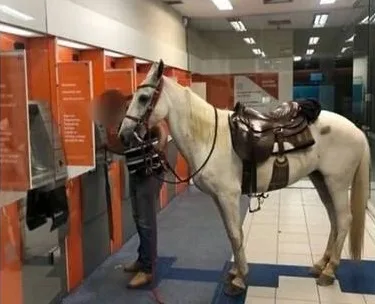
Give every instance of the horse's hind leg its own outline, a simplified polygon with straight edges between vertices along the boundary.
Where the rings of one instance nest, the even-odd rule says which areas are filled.
[[[229,295],[237,295],[243,293],[246,288],[245,281],[248,271],[248,266],[246,260],[243,241],[244,240],[242,228],[240,220],[240,213],[239,204],[240,194],[233,192],[229,194],[220,193],[215,200],[218,206],[229,240],[230,240],[234,256],[234,262],[235,266],[231,269],[230,274],[231,282],[226,286],[225,293]]]
[[[319,285],[325,286],[333,284],[335,277],[335,272],[340,262],[342,251],[344,245],[345,239],[349,230],[351,224],[352,218],[350,207],[348,203],[349,198],[348,193],[349,181],[345,182],[346,177],[337,177],[330,177],[326,178],[326,182],[331,194],[332,199],[333,201],[336,218],[337,226],[337,236],[332,247],[330,258],[326,266],[322,272],[318,280]]]
[[[330,232],[328,240],[324,254],[320,260],[314,264],[310,271],[314,276],[320,276],[320,275],[326,266],[329,261],[331,256],[334,243],[337,237],[337,221],[334,204],[328,188],[323,176],[320,172],[316,171],[309,176],[317,191],[327,211],[330,222]]]

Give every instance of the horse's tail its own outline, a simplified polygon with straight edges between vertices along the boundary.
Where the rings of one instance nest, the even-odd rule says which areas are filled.
[[[360,162],[356,170],[352,183],[350,200],[351,204],[352,222],[349,237],[349,246],[352,259],[360,260],[362,256],[364,241],[365,221],[367,204],[369,197],[370,190],[369,186],[370,182],[370,171],[371,167],[370,158],[370,148],[366,138],[364,135],[364,148]]]

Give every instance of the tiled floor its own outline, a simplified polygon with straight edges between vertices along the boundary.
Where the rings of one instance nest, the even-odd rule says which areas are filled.
[[[271,193],[269,198],[265,202],[261,211],[255,214],[248,214],[243,225],[246,243],[246,255],[249,263],[280,264],[302,266],[311,266],[312,262],[320,258],[324,251],[329,231],[329,221],[325,210],[316,192],[308,181],[303,182],[287,189]],[[316,303],[329,304],[343,304],[347,303],[360,304],[375,304],[375,296],[343,293],[337,282],[331,287],[318,287],[314,278],[279,277],[279,288],[249,287],[247,291],[246,304],[312,304]],[[367,215],[365,241],[364,260],[375,260],[375,225],[373,220]],[[343,254],[343,258],[348,258],[347,242]]]

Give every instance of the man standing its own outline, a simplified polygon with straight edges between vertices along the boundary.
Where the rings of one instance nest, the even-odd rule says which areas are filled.
[[[111,144],[117,153],[125,155],[129,174],[129,184],[133,215],[139,237],[138,258],[133,262],[123,267],[125,272],[136,273],[128,285],[129,288],[139,288],[152,282],[154,269],[156,260],[156,206],[161,188],[164,175],[164,170],[158,153],[163,153],[168,141],[168,134],[161,123],[152,128],[146,136],[144,143],[139,143],[125,148],[121,147],[121,143]],[[98,101],[97,115],[99,116],[98,120],[107,127],[109,124],[117,126],[121,124],[122,120],[126,113],[130,99],[117,90],[108,90],[101,95]]]

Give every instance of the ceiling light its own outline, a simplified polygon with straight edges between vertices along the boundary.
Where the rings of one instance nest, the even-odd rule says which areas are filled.
[[[314,54],[315,50],[314,52],[314,49],[307,49],[306,53],[307,55],[311,55]]]
[[[253,53],[257,55],[259,55],[263,52],[259,49],[252,49]]]
[[[263,51],[262,50],[261,55],[264,59],[266,56],[265,52]]]
[[[252,44],[250,45],[255,44],[256,44],[255,40],[251,37],[249,38],[244,38],[244,41],[248,44]]]
[[[309,45],[314,45],[318,44],[320,38],[318,37],[310,37],[309,40]]]
[[[116,58],[122,58],[127,56],[124,55],[116,52],[110,51],[105,50],[104,53],[105,56]]]
[[[321,0],[320,3],[320,5],[331,4],[335,3],[337,1],[335,0]]]
[[[375,14],[373,14],[369,19],[369,16],[367,16],[358,24],[364,24],[373,23],[375,18]]]
[[[349,48],[350,50],[350,47],[344,47],[341,49],[341,53],[345,53]]]
[[[41,36],[40,34],[22,29],[15,27],[3,24],[0,24],[0,32],[11,34],[18,36],[29,37],[36,37]]]
[[[316,28],[320,28],[324,27],[327,22],[328,16],[328,14],[318,14],[316,15],[315,15],[313,27]]]
[[[34,19],[34,18],[10,7],[5,5],[0,5],[0,12],[1,12],[8,15],[20,20],[27,21],[35,20]]]
[[[240,32],[246,31],[247,30],[243,23],[240,21],[230,21],[230,23],[235,30],[235,31]]]
[[[300,56],[294,56],[294,61],[297,62],[302,60],[302,57]]]
[[[353,35],[344,42],[354,42],[354,39],[356,35],[355,34]]]
[[[57,39],[57,44],[60,46],[71,48],[78,49],[91,49],[93,48],[87,45],[82,44],[70,41],[61,39]]]
[[[228,0],[211,0],[216,6],[219,10],[233,10],[233,7],[230,1]]]

